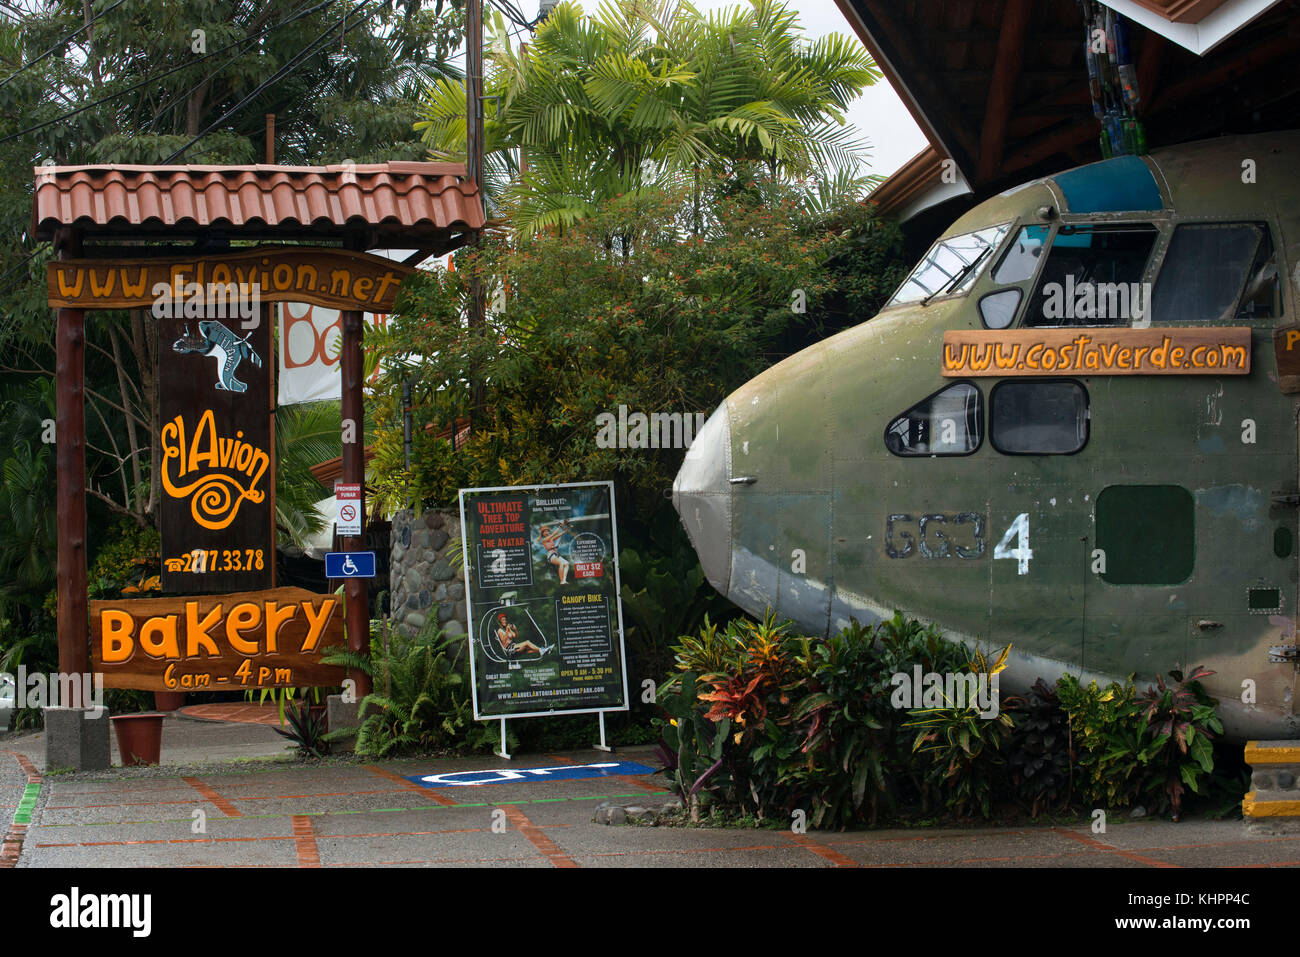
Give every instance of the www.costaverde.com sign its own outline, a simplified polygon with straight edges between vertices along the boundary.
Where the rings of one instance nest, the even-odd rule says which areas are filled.
[[[374,255],[345,250],[309,247],[260,247],[187,257],[106,261],[78,259],[52,261],[47,268],[48,302],[53,307],[97,309],[152,307],[161,300],[172,302],[208,302],[248,296],[253,285],[260,301],[306,303],[338,309],[377,312],[392,311],[400,284],[414,269]]]
[[[942,338],[941,370],[944,377],[992,377],[1065,375],[1247,375],[1251,368],[1251,329],[1247,327],[1178,327],[1134,329],[1126,328],[1081,327],[1071,328],[996,330],[948,330]]]

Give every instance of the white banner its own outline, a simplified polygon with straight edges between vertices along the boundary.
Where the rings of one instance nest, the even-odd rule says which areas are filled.
[[[340,352],[342,340],[341,311],[306,304],[286,303],[280,306],[278,404],[282,406],[324,400],[341,400]],[[386,327],[388,315],[365,313],[362,318],[367,329]]]
[[[342,339],[341,311],[305,304],[285,303],[280,306],[279,347],[278,406],[326,400],[341,400],[341,377],[339,363]],[[386,328],[388,316],[384,314],[363,313],[363,321],[368,332],[371,328]],[[414,250],[370,250],[373,254],[400,261],[407,259]],[[452,258],[448,255],[419,265],[421,269],[447,268]]]

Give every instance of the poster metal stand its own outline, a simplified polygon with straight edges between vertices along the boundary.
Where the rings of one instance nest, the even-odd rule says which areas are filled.
[[[593,749],[605,752],[612,752],[614,749],[606,744],[605,711],[597,711],[599,724],[600,742],[592,745]]]
[[[501,740],[500,749],[495,754],[499,757],[508,760],[512,760],[512,755],[508,752],[508,748],[506,732],[506,717],[500,718],[500,726]]]

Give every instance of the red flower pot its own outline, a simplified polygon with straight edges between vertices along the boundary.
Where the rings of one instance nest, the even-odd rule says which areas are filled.
[[[153,695],[155,702],[155,707],[157,711],[168,712],[175,711],[184,705],[186,696],[185,692],[159,692],[155,691]]]
[[[119,751],[124,766],[156,764],[160,763],[160,755],[163,715],[156,713],[143,713],[114,716],[110,717],[117,736]]]

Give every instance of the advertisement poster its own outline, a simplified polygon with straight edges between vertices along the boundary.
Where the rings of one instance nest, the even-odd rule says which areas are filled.
[[[160,504],[161,590],[189,594],[262,590],[271,587],[275,557],[274,494],[275,477],[272,420],[272,340],[266,310],[257,310],[248,318],[233,314],[223,318],[169,314],[157,317],[162,498]]]
[[[475,719],[518,717],[628,709],[617,557],[616,516],[612,482],[460,490]]]

